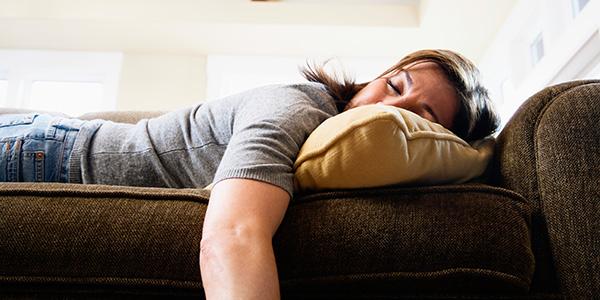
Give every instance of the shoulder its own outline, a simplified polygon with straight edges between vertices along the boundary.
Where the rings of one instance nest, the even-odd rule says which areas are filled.
[[[308,82],[306,83],[301,83],[291,84],[279,85],[280,88],[284,89],[295,90],[299,92],[303,93],[309,96],[317,98],[331,98],[324,84],[312,82]]]
[[[307,83],[283,84],[268,85],[248,91],[254,101],[259,101],[264,100],[272,105],[289,107],[292,106],[311,106],[325,111],[331,114],[336,114],[337,112],[335,105],[335,101],[327,91],[326,87],[322,84],[318,83],[309,82]]]
[[[317,102],[334,102],[333,98],[328,94],[326,86],[320,83],[306,82],[307,83],[283,84],[272,84],[261,86],[219,98],[209,100],[208,102],[236,101],[239,102],[254,101],[275,99],[282,100],[293,99],[297,98],[311,100]],[[285,96],[285,99],[280,98]]]
[[[228,116],[239,118],[253,118],[281,116],[285,118],[291,115],[300,114],[306,114],[323,113],[331,116],[337,114],[337,110],[333,99],[327,91],[324,85],[317,83],[298,83],[294,84],[275,84],[258,87],[218,99],[210,100],[203,104],[201,111],[214,115],[219,115],[219,117]]]
[[[275,93],[279,94],[283,93],[298,94],[302,94],[316,98],[319,97],[330,97],[324,85],[319,83],[308,82],[306,83],[280,84],[271,84],[258,87],[242,92],[242,94],[252,94]]]

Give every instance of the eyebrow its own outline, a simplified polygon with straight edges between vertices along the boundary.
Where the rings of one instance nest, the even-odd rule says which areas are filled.
[[[413,81],[411,75],[410,75],[408,70],[405,69],[404,71],[405,77],[407,81],[407,84],[408,88],[412,87],[413,83]]]
[[[423,104],[423,108],[431,114],[434,118],[436,123],[439,123],[440,121],[437,115],[429,105],[425,104]],[[412,87],[413,83],[413,79],[408,70],[405,69],[404,72],[407,83],[408,88]]]

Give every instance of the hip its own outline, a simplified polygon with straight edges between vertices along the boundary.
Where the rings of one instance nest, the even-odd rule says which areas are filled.
[[[0,115],[0,181],[9,182],[69,182],[69,159],[80,128],[86,121],[33,113],[27,114]]]

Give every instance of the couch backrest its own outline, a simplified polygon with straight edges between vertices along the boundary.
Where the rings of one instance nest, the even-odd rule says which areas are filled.
[[[159,116],[166,113],[166,111],[105,111],[101,112],[94,112],[86,113],[80,116],[76,116],[75,118],[86,120],[100,119],[114,121],[114,122],[131,123],[136,123],[140,120],[146,118],[151,118]],[[5,114],[37,113],[45,113],[62,117],[73,117],[60,112],[17,108],[0,108],[0,115]]]
[[[140,120],[146,118],[151,118],[159,116],[167,112],[163,111],[108,111],[104,112],[97,112],[87,113],[77,117],[77,118],[85,120],[101,119],[115,121],[113,122],[132,123],[136,123]]]
[[[519,109],[498,136],[496,153],[492,168],[495,184],[517,192],[529,200],[532,208],[532,239],[536,264],[532,291],[561,291],[570,298],[591,298],[595,295],[600,295],[600,108],[600,80],[570,82],[546,88],[528,99]]]

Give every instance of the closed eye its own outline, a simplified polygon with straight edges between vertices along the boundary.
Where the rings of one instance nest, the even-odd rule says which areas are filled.
[[[439,118],[438,120],[437,116],[433,110],[429,105],[424,104],[423,107],[432,117],[434,119],[431,121],[438,123],[439,123]]]
[[[386,81],[389,86],[399,95],[401,95],[401,93],[397,87],[393,84],[389,78]]]

